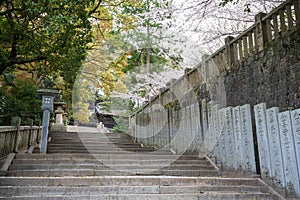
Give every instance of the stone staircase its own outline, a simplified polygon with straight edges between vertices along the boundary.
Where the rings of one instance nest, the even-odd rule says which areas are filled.
[[[96,128],[80,128],[79,132],[52,132],[48,135],[52,138],[49,143],[46,155],[38,154],[39,150],[35,150],[33,154],[21,153],[17,154],[6,173],[6,176],[0,177],[0,199],[106,199],[126,200],[149,199],[187,200],[200,199],[281,199],[281,197],[259,179],[255,178],[221,178],[219,169],[206,157],[200,157],[193,155],[173,155],[171,151],[144,147],[138,144],[134,144],[125,134],[99,133]]]

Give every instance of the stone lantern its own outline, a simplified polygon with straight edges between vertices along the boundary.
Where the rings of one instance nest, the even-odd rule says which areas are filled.
[[[65,115],[65,110],[64,110],[66,107],[66,103],[64,102],[54,102],[54,106],[56,107],[55,114],[55,123],[51,128],[52,131],[66,131],[66,126],[64,124],[64,116],[62,115]]]
[[[42,134],[40,146],[40,153],[46,154],[48,137],[48,132],[50,116],[50,112],[54,111],[53,110],[53,103],[55,98],[59,96],[60,93],[59,90],[55,89],[39,89],[38,92],[38,94],[42,96],[42,103],[43,117],[42,130]]]

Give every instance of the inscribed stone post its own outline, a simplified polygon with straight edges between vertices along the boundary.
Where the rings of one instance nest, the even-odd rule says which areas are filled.
[[[196,130],[196,134],[197,140],[196,139],[197,148],[197,152],[200,153],[201,147],[202,143],[203,144],[202,138],[201,121],[200,112],[200,108],[199,103],[196,103],[194,108],[195,116],[195,124],[197,128]]]
[[[176,111],[174,107],[172,107],[171,106],[170,111],[171,124],[170,124],[172,132],[171,130],[171,146],[172,150],[175,150],[175,143],[177,142],[175,142],[178,129],[177,125],[176,127],[176,123],[175,119],[176,121],[175,115],[176,117]]]
[[[161,148],[162,144],[163,144],[164,140],[162,133],[163,126],[162,117],[162,111],[157,109],[156,112],[157,117],[157,121],[158,123],[156,124],[156,128],[154,133],[158,139],[158,143],[156,145],[157,148]]]
[[[168,149],[169,148],[170,138],[170,128],[168,118],[168,109],[161,108],[163,114],[162,115],[162,120],[164,128],[163,132],[164,138],[164,142],[163,147],[164,149]]]
[[[220,140],[219,138],[220,143],[219,147],[220,157],[219,159],[224,167],[225,163],[226,165],[226,158],[225,160],[226,154],[226,150],[225,145],[226,147],[225,139],[226,135],[225,137],[225,110],[224,108],[219,110],[219,134]]]
[[[207,119],[207,106],[206,99],[203,99],[201,103],[201,108],[202,122],[202,126],[203,142],[203,148],[204,146],[203,150],[204,152],[208,152],[208,147],[209,143],[208,136]]]
[[[255,105],[254,108],[256,127],[257,138],[258,144],[259,155],[261,174],[262,178],[270,178],[271,171],[270,157],[268,137],[267,129],[266,116],[265,111],[266,113],[266,104],[264,103],[260,103],[262,104]]]
[[[219,138],[220,140],[219,135],[219,114],[218,109],[219,111],[219,105],[217,104],[213,106],[213,123],[214,135],[214,139],[213,154],[217,159],[217,161],[219,164],[220,160],[218,160],[218,159],[220,156],[220,151],[219,151],[220,149],[219,144],[220,146]]]
[[[185,116],[186,116],[185,120],[185,124],[186,124],[184,137],[186,140],[186,142],[185,149],[189,149],[191,144],[192,138],[191,123],[190,109],[190,105],[187,105],[185,108]]]
[[[183,151],[185,142],[184,139],[183,135],[184,135],[185,118],[185,114],[184,116],[185,110],[183,106],[180,111],[180,118],[179,131],[179,135],[177,143],[178,145],[179,152],[182,153]]]
[[[215,143],[217,142],[219,135],[219,123],[218,121],[219,117],[218,115],[219,105],[217,104],[213,106],[213,123],[214,127],[213,127],[215,135]]]
[[[183,113],[182,111],[182,114],[183,119],[182,120],[182,125],[181,140],[183,144],[181,148],[181,152],[183,153],[186,149],[187,143],[188,138],[186,137],[187,123],[187,116],[186,107],[182,108]]]
[[[171,139],[170,141],[171,135],[171,128],[169,118],[170,112],[169,114],[170,109],[166,108],[167,109],[163,108],[162,108],[164,111],[164,117],[163,115],[164,119],[163,118],[166,129],[166,138],[167,142],[165,143],[165,147],[168,149],[170,146]]]
[[[156,107],[153,113],[154,113],[153,119],[154,117],[153,122],[153,142],[156,146],[160,147],[160,131],[162,127],[161,126],[161,113],[162,111],[157,108]]]
[[[153,131],[152,135],[153,139],[153,144],[159,148],[161,148],[161,140],[157,140],[157,139],[162,137],[160,133],[161,129],[162,129],[161,120],[162,110],[159,109],[155,107],[153,111],[153,118],[151,122],[152,126],[152,131]]]
[[[197,130],[196,120],[195,111],[195,105],[193,102],[190,106],[190,126],[192,138],[191,147],[192,151],[195,152],[197,151],[196,141],[198,140],[196,140]]]
[[[300,197],[300,191],[299,176],[297,168],[297,163],[296,158],[294,141],[291,120],[290,111],[286,111],[278,114],[279,125],[280,135],[284,165],[284,170],[286,183],[286,187],[289,193],[289,194],[294,195],[294,194],[298,197]]]
[[[236,159],[235,148],[235,144],[233,132],[233,128],[232,113],[232,107],[228,107],[226,108],[225,109],[225,119],[226,141],[226,160],[227,158],[226,164],[229,170],[230,169],[236,169]]]
[[[238,106],[232,109],[233,127],[235,143],[236,154],[237,162],[237,169],[240,171],[244,170],[245,165],[244,161],[243,144],[243,137],[241,133],[241,124],[240,107]]]
[[[191,122],[191,118],[190,105],[186,106],[186,131],[185,135],[186,141],[186,147],[184,148],[191,150],[190,147],[191,149],[191,143],[193,138],[192,137]]]
[[[156,138],[155,143],[158,148],[161,148],[161,146],[163,142],[163,136],[161,131],[163,127],[162,126],[162,120],[161,122],[162,114],[162,110],[156,109],[155,112],[155,116],[156,120],[155,120],[156,122],[152,125],[155,126],[154,131],[154,133],[153,133],[155,137]]]
[[[176,149],[178,149],[178,152],[181,153],[182,153],[183,145],[184,141],[183,140],[183,131],[184,133],[183,126],[183,121],[185,121],[183,114],[184,110],[184,109],[182,106],[178,113],[178,116],[177,116],[179,120],[178,123],[179,123],[178,126],[179,124],[176,140]]]
[[[246,172],[252,173],[255,174],[256,172],[256,167],[255,156],[254,147],[253,134],[252,125],[251,112],[250,105],[248,104],[244,104],[246,105],[240,106],[241,127],[241,134],[243,139],[244,159],[246,159],[242,162],[245,163],[245,168]]]
[[[137,134],[137,114],[134,114],[133,119],[133,128],[134,126],[133,131],[133,135],[136,143],[137,141],[136,142]]]
[[[212,111],[213,107],[213,103],[211,100],[209,103],[208,101],[207,108],[207,119],[208,129],[207,133],[208,141],[209,145],[208,143],[208,151],[211,152],[213,148],[214,144],[214,138],[213,121]]]
[[[172,140],[173,136],[173,130],[174,128],[172,122],[172,109],[171,107],[167,109],[168,113],[167,118],[168,116],[167,120],[168,118],[169,133],[169,142],[168,146],[169,144],[168,148],[171,149],[172,149],[172,144],[173,138]]]
[[[147,133],[147,146],[152,146],[153,144],[151,143],[152,129],[151,131],[152,123],[152,113],[150,109],[147,111],[147,117],[148,119],[146,127],[145,126]],[[150,107],[151,109],[151,106]]]
[[[278,187],[285,187],[284,168],[283,161],[282,157],[280,140],[278,122],[278,118],[279,108],[275,107],[272,108],[268,109],[267,108],[266,116],[268,132],[269,144],[270,148],[271,160],[271,173],[272,171],[271,177],[274,184]]]
[[[137,112],[135,115],[135,122],[136,120],[135,129],[135,136],[137,144],[139,141],[138,142],[139,138],[138,140],[139,136],[140,130],[140,118]]]
[[[300,177],[300,109],[296,109],[298,110],[291,111],[292,127],[293,131],[294,141],[296,151],[296,155],[298,167],[298,173]]]
[[[178,149],[178,142],[180,131],[180,118],[179,116],[180,110],[176,110],[174,107],[173,112],[174,110],[173,115],[173,126],[177,128],[174,130],[173,137],[173,150],[177,152],[177,153],[179,152]]]

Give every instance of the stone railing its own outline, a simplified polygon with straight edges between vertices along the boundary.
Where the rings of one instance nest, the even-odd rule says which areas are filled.
[[[263,50],[270,44],[275,40],[279,38],[283,35],[288,33],[294,30],[299,26],[300,20],[300,11],[299,2],[296,0],[288,0],[275,9],[269,14],[260,13],[256,15],[255,20],[255,24],[246,30],[241,34],[235,38],[233,37],[227,37],[225,40],[225,45],[213,54],[208,60],[212,58],[212,62],[219,64],[220,63],[226,64],[229,68],[233,64],[242,61],[252,55],[258,52]],[[227,68],[220,68],[221,71]]]
[[[0,158],[2,158],[6,156],[10,153],[12,152],[16,152],[22,149],[30,147],[30,146],[35,144],[40,141],[42,127],[36,126],[22,126],[18,127],[14,126],[1,126],[0,129]]]

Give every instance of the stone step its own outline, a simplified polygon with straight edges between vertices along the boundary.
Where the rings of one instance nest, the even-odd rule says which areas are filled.
[[[257,178],[220,178],[220,172],[206,156],[188,155],[174,155],[168,150],[157,150],[151,147],[143,147],[133,142],[130,137],[124,134],[108,134],[98,133],[97,129],[78,128],[82,130],[94,132],[72,133],[50,132],[51,141],[48,145],[47,154],[17,154],[5,177],[0,177],[0,199],[78,199],[141,200],[161,200],[226,199],[280,199],[272,194],[270,189]]]
[[[119,141],[124,142],[122,141],[131,142],[133,143],[133,141],[129,139],[125,138],[114,137],[100,136],[84,136],[78,135],[80,136],[68,137],[64,137],[48,136],[51,137],[51,141],[73,141],[77,142],[82,141],[95,141],[95,140],[100,142],[111,141]]]
[[[124,144],[122,143],[129,144],[137,144],[130,140],[122,139],[108,139],[90,138],[76,138],[72,139],[56,138],[51,138],[51,142],[50,140],[49,144],[67,144],[76,143],[80,144],[84,143],[99,144],[103,144],[107,143],[108,144],[115,143]]]
[[[113,141],[111,140],[120,141],[132,141],[132,140],[125,138],[118,137],[102,136],[96,136],[80,135],[71,137],[67,136],[60,136],[62,137],[53,136],[49,135],[50,138],[51,136],[51,140],[56,141],[62,140],[63,141],[86,141],[95,140],[95,139],[99,141]]]
[[[137,159],[131,160],[118,160],[120,159],[112,160],[98,160],[94,158],[95,159],[90,159],[70,160],[51,160],[31,159],[15,159],[13,160],[13,164],[30,164],[34,165],[39,164],[49,164],[49,162],[52,164],[64,164],[68,165],[85,164],[92,164],[96,165],[100,164],[111,165],[132,165],[136,164],[143,165],[163,165],[163,166],[171,164],[182,165],[194,165],[211,166],[211,163],[205,160],[160,160],[135,160]]]
[[[94,132],[80,132],[82,131],[78,132],[51,132],[53,131],[49,132],[50,137],[51,136],[55,136],[59,137],[62,136],[62,137],[66,136],[70,136],[73,137],[71,136],[81,135],[85,135],[92,136],[92,135],[107,136],[116,137],[129,138],[128,135],[124,134],[116,133],[108,133],[104,134],[106,133]]]
[[[87,146],[92,147],[113,147],[117,146],[118,147],[122,146],[127,147],[136,147],[141,148],[141,145],[136,144],[132,143],[128,143],[124,144],[120,143],[110,143],[106,142],[100,143],[89,143],[87,142],[81,143],[77,142],[79,143],[48,143],[48,146],[55,147],[74,147],[72,146],[81,147]],[[153,147],[152,149],[154,149]]]
[[[121,143],[108,141],[103,141],[105,142],[99,141],[84,141],[86,142],[78,141],[74,142],[56,141],[50,141],[52,142],[48,143],[49,146],[56,145],[65,146],[70,145],[70,146],[74,145],[83,146],[89,145],[87,146],[109,146],[113,145],[118,146],[138,146],[140,147],[141,145],[131,142],[125,141]]]
[[[67,195],[73,196],[80,195],[88,195],[111,194],[174,194],[178,193],[183,194],[193,194],[218,193],[248,193],[255,194],[268,193],[268,187],[252,186],[211,186],[207,185],[199,186],[162,186],[156,185],[154,186],[90,186],[80,187],[72,186],[74,187],[56,186],[51,187],[45,186],[17,186],[13,187],[9,186],[4,186],[0,187],[0,196],[12,197],[23,196],[32,196]]]
[[[129,151],[158,151],[155,149],[151,148],[133,147],[126,147],[122,148],[115,146],[110,147],[90,146],[76,146],[70,147],[72,146],[66,147],[58,147],[52,146],[50,145],[47,150],[47,151],[62,150],[90,150],[107,151],[118,151],[122,150]],[[164,150],[159,150],[159,152],[172,154],[171,152],[167,150],[163,151]]]
[[[133,153],[124,155],[112,154],[113,155],[107,154],[79,154],[81,153],[73,154],[60,154],[55,154],[18,154],[16,155],[16,159],[36,159],[47,160],[51,159],[56,160],[66,160],[87,159],[113,159],[128,160],[132,159],[137,160],[165,160],[163,159],[170,160],[206,160],[205,156],[200,158],[198,156],[186,155],[182,156],[178,155],[159,155],[151,153]]]
[[[47,151],[48,154],[58,154],[58,153],[62,154],[66,154],[70,153],[75,154],[86,153],[97,154],[97,156],[101,156],[101,153],[103,156],[108,155],[117,156],[128,155],[132,155],[136,153],[138,157],[138,155],[150,154],[154,156],[155,155],[161,156],[166,155],[174,155],[170,152],[155,151],[145,150],[128,151],[120,149],[112,150],[96,150],[88,149],[84,150],[70,149],[71,150],[65,149],[53,149],[49,148]]]
[[[58,165],[50,162],[46,164],[12,164],[9,168],[10,171],[25,170],[37,170],[42,169],[40,170],[67,169],[87,169],[100,170],[109,168],[120,169],[124,170],[125,169],[159,169],[163,168],[164,169],[185,170],[200,170],[198,169],[205,170],[215,170],[212,166],[208,165],[180,165],[176,164],[168,165],[139,165],[135,163],[133,163],[130,165],[106,165],[99,162],[99,164],[91,163],[93,164],[85,164],[87,163],[72,165],[62,164]]]
[[[15,200],[54,200],[52,199],[59,200],[82,200],[86,199],[91,200],[100,200],[98,199],[105,200],[142,200],[140,199],[147,200],[190,200],[209,199],[232,200],[252,200],[256,199],[263,200],[268,200],[272,199],[275,200],[280,199],[275,196],[270,194],[259,193],[251,194],[233,193],[229,194],[209,193],[207,194],[117,194],[105,195],[101,194],[97,195],[80,195],[74,196],[62,195],[44,196],[38,197],[34,196],[22,197],[0,197],[0,199]]]
[[[83,143],[79,144],[67,144],[69,143],[65,144],[53,143],[48,143],[48,148],[49,146],[52,147],[62,147],[60,148],[69,147],[75,147],[73,146],[78,147],[87,146],[92,148],[93,147],[122,147],[127,148],[125,147],[135,148],[133,147],[141,148],[141,145],[128,143],[129,144],[122,144],[106,143],[87,143],[81,144]]]
[[[143,175],[154,175],[177,176],[189,176],[187,177],[196,176],[208,177],[215,176],[219,176],[219,170],[184,170],[170,169],[172,170],[164,169],[157,170],[149,169],[124,169],[123,171],[119,171],[123,169],[117,168],[116,170],[110,169],[97,170],[89,169],[49,169],[31,170],[11,171],[7,171],[5,176],[27,177],[25,176],[34,177],[48,177],[55,176],[53,177],[72,176],[80,177],[89,176],[110,176]]]
[[[216,186],[220,185],[225,186],[265,186],[256,178],[233,178],[211,177],[191,177],[157,176],[112,176],[108,177],[104,176],[84,177],[70,177],[65,177],[0,177],[0,186],[42,186],[82,186],[80,187],[87,186],[151,186],[155,185],[168,186],[201,186],[205,185]]]

